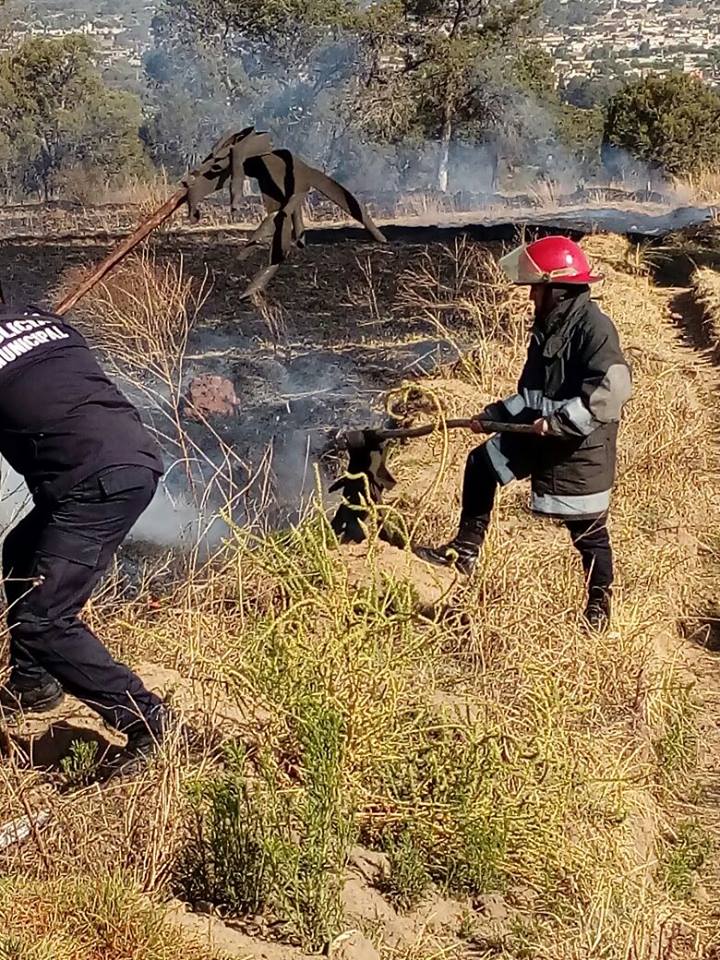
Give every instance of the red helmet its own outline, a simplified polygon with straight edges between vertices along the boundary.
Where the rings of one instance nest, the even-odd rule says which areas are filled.
[[[549,236],[518,248],[500,260],[500,265],[513,283],[521,285],[531,285],[549,283],[580,285],[592,284],[603,280],[603,275],[594,273],[584,252],[578,244],[564,236]]]

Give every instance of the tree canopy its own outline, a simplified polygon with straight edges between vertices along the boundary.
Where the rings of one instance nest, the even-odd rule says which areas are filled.
[[[31,39],[0,58],[0,153],[7,176],[14,163],[22,172],[22,185],[28,193],[37,192],[48,199],[55,194],[64,176],[74,169],[92,170],[108,179],[142,169],[144,157],[138,133],[141,122],[141,103],[132,93],[107,88],[93,61],[92,46],[85,37],[68,36],[57,40]]]
[[[142,71],[123,61],[100,68],[101,58],[85,36],[28,40],[0,55],[0,189],[6,196],[33,195],[52,197],[137,175],[154,163],[175,178],[194,165],[216,138],[231,127],[251,123],[271,131],[275,141],[335,174],[353,190],[398,191],[417,188],[479,192],[498,190],[503,171],[508,180],[550,178],[578,185],[606,159],[633,157],[657,170],[679,175],[720,163],[720,95],[701,81],[681,74],[626,82],[609,60],[605,75],[591,80],[560,77],[555,59],[537,44],[542,0],[268,0],[159,0],[153,23],[153,47],[145,54]],[[573,0],[566,12],[572,19],[581,12],[582,4]]]
[[[184,72],[183,88],[189,77],[207,76],[209,61],[216,72],[226,104],[261,104],[252,114],[294,140],[299,120],[308,138],[331,146],[341,131],[375,143],[402,144],[434,141],[441,145],[436,160],[440,187],[446,186],[449,143],[498,126],[506,113],[504,104],[515,77],[505,51],[527,34],[541,0],[380,0],[370,5],[357,0],[253,0],[248,4],[232,0],[164,0],[155,22],[159,52],[148,61],[158,85],[179,86],[178,70]]]
[[[699,79],[683,74],[672,74],[665,76],[651,75],[639,81],[627,84],[609,102],[604,138],[606,148],[619,148],[670,174],[684,175],[720,164],[720,95]]]

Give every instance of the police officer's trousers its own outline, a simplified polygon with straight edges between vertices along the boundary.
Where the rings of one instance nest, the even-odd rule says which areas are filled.
[[[57,680],[65,691],[83,701],[117,729],[123,730],[152,717],[161,700],[147,690],[138,676],[115,660],[78,615],[110,564],[116,550],[153,497],[159,479],[149,467],[121,466],[105,469],[81,483],[56,502],[36,505],[4,539],[2,557],[10,634],[11,683],[29,684],[46,682],[48,674]]]

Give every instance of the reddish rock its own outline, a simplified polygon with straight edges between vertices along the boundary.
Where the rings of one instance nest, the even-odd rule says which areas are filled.
[[[190,419],[201,420],[209,417],[218,416],[227,417],[233,415],[240,402],[236,394],[232,381],[219,375],[202,374],[193,378],[189,385],[186,398],[186,414]]]

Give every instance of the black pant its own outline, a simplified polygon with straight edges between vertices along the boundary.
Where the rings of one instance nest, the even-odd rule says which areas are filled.
[[[103,470],[75,487],[55,504],[35,506],[4,539],[2,557],[10,634],[11,681],[21,684],[41,684],[52,675],[66,691],[84,702],[120,731],[151,716],[161,701],[146,689],[138,676],[112,658],[108,650],[77,616],[111,563],[113,555],[153,496],[159,479],[148,467],[122,466]]]
[[[463,486],[462,505],[459,539],[482,546],[488,528],[497,490],[499,484],[484,447],[480,446],[471,452],[466,463]],[[607,516],[593,519],[567,518],[564,523],[570,534],[573,544],[580,554],[588,586],[591,591],[609,592],[614,578],[612,549],[607,526]]]

